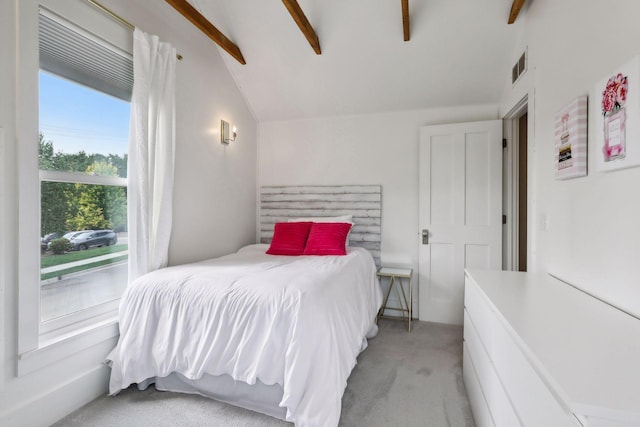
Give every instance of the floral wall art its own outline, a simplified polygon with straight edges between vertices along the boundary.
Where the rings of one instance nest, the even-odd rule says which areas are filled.
[[[578,177],[587,175],[587,95],[576,98],[555,114],[555,122],[554,138],[555,144],[555,175],[556,179],[565,179]]]
[[[617,170],[640,165],[640,56],[636,56],[631,61],[615,70],[595,86],[593,97],[596,103],[596,109],[595,134],[597,139],[592,153],[596,160],[596,166],[598,170],[603,171]]]
[[[625,157],[626,115],[626,101],[628,89],[628,76],[618,73],[617,75],[610,77],[603,92],[601,105],[604,118],[604,139],[603,154],[605,162],[611,161]]]

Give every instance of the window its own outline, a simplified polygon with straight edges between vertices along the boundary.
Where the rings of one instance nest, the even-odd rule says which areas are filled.
[[[128,242],[127,237],[127,153],[131,90],[133,75],[131,57],[105,41],[48,10],[42,9],[40,14],[39,130],[38,147],[38,164],[40,183],[40,298],[39,328],[41,336],[60,334],[92,320],[114,314],[120,297],[127,283]]]

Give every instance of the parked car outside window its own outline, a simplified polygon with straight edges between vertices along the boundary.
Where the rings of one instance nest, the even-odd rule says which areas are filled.
[[[48,247],[48,244],[53,240],[61,237],[61,233],[53,232],[55,233],[50,233],[41,238],[41,253],[43,253],[44,254]]]
[[[70,241],[81,234],[93,231],[94,230],[84,230],[80,231],[75,231],[69,232],[63,235],[63,238],[65,238]]]
[[[73,239],[78,236],[84,233],[94,231],[92,230],[85,230],[81,231],[74,231],[66,233],[61,237],[64,238],[72,242]],[[51,250],[51,244],[54,239],[50,241],[49,241],[47,245],[47,249]]]
[[[70,240],[73,250],[85,250],[91,247],[116,245],[117,241],[117,236],[115,232],[111,230],[98,230],[94,231],[85,232],[77,236]]]

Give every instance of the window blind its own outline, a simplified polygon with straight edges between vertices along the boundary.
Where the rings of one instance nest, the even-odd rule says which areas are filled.
[[[130,101],[133,84],[133,64],[132,55],[112,45],[108,42],[45,9],[41,9],[39,19],[39,50],[40,68],[44,70],[121,99]]]

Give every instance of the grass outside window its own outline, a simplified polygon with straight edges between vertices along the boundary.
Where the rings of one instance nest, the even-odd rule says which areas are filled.
[[[63,264],[82,260],[108,254],[120,252],[128,250],[128,244],[120,244],[122,245],[107,246],[89,249],[87,250],[70,252],[60,255],[47,255],[41,257],[41,268],[45,268]]]

